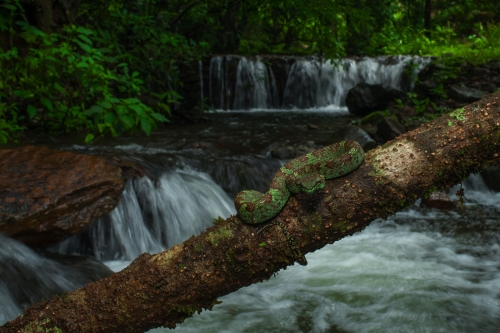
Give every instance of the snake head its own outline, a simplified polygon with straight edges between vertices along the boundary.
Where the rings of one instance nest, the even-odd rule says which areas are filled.
[[[301,192],[312,193],[320,189],[324,188],[325,184],[325,179],[323,175],[317,174],[308,174],[304,175],[298,175],[294,177],[289,178],[286,183],[289,190],[293,193],[297,193]]]

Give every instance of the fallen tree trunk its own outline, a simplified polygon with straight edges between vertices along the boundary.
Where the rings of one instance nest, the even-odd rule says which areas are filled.
[[[276,272],[294,263],[298,251],[302,254],[315,251],[328,244],[361,230],[376,218],[384,218],[411,204],[419,197],[425,196],[436,189],[448,188],[464,179],[469,173],[476,172],[491,163],[498,163],[500,151],[500,122],[499,93],[488,96],[477,102],[435,120],[401,136],[369,152],[360,168],[345,177],[328,181],[325,189],[311,194],[300,194],[291,197],[282,212],[271,221],[283,223],[289,232],[288,237],[277,224],[258,233],[262,226],[251,226],[241,223],[235,215],[225,220],[221,218],[215,219],[215,225],[199,235],[156,255],[143,254],[121,272],[68,294],[28,308],[22,316],[0,327],[0,332],[34,332],[38,328],[45,332],[56,332],[56,327],[65,332],[142,332],[158,326],[173,327],[197,311],[212,308],[220,297],[250,284],[268,279]],[[289,244],[295,245],[295,251]]]

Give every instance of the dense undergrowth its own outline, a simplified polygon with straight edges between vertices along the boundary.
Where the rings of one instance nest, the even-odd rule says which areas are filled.
[[[451,27],[436,27],[432,34],[432,39],[426,36],[425,32],[416,30],[410,27],[396,34],[391,27],[374,36],[373,45],[374,50],[378,50],[385,54],[409,54],[425,56],[444,56],[457,58],[462,61],[466,61],[474,65],[500,60],[500,24],[488,24],[484,27],[482,23],[478,23],[473,34],[460,38]]]
[[[394,0],[331,1],[327,0],[270,2],[261,0],[239,1],[196,0],[189,2],[180,0],[168,1],[84,0],[73,2],[6,0],[0,6],[0,143],[16,141],[26,129],[38,135],[57,135],[67,133],[79,133],[88,141],[103,135],[117,135],[139,131],[148,135],[161,122],[168,122],[174,112],[190,112],[175,107],[182,98],[179,94],[179,67],[213,53],[274,54],[320,55],[325,58],[337,58],[349,55],[411,54],[441,56],[477,64],[500,59],[500,5],[486,0],[456,0],[451,7],[434,0],[412,0],[403,2]],[[68,7],[60,8],[64,2]]]

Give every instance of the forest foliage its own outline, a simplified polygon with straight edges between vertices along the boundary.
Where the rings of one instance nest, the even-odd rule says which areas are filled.
[[[139,130],[148,135],[161,122],[168,122],[182,97],[178,94],[180,66],[211,54],[284,54],[317,55],[327,58],[339,58],[348,55],[414,54],[419,55],[451,55],[464,58],[474,63],[500,59],[500,2],[487,0],[458,0],[454,1],[420,0],[397,1],[393,0],[291,0],[273,1],[251,0],[171,0],[82,0],[78,1],[30,0],[5,0],[0,6],[0,143],[16,140],[27,129],[39,135],[82,133],[88,142],[98,135],[118,135]]]

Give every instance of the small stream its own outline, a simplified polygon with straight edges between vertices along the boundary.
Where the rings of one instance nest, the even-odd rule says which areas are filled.
[[[468,200],[464,209],[444,210],[421,208],[419,202],[386,220],[377,220],[361,232],[307,255],[309,264],[305,267],[294,265],[267,281],[247,287],[221,298],[222,304],[189,319],[175,329],[181,332],[313,332],[324,333],[393,332],[477,332],[492,333],[500,331],[500,194],[489,190],[480,175],[473,175],[463,184]],[[90,147],[77,142],[56,143],[52,147],[90,154],[119,156],[142,165],[153,177],[129,181],[119,205],[108,215],[99,219],[86,231],[46,250],[56,254],[86,255],[103,262],[114,271],[120,270],[143,252],[157,253],[202,232],[218,216],[227,217],[236,212],[232,200],[237,192],[244,189],[265,190],[275,171],[285,162],[271,157],[270,151],[279,144],[296,144],[309,140],[319,145],[327,144],[333,132],[352,120],[343,106],[330,106],[304,110],[277,110],[236,112],[221,111],[207,115],[209,122],[157,131],[149,138],[115,138],[98,141]],[[70,266],[54,261],[50,254],[36,252],[16,241],[0,235],[0,324],[19,315],[26,305],[84,286],[96,262],[92,261]],[[455,188],[450,190],[451,198],[457,201]],[[149,332],[168,332],[168,329],[159,328]]]

